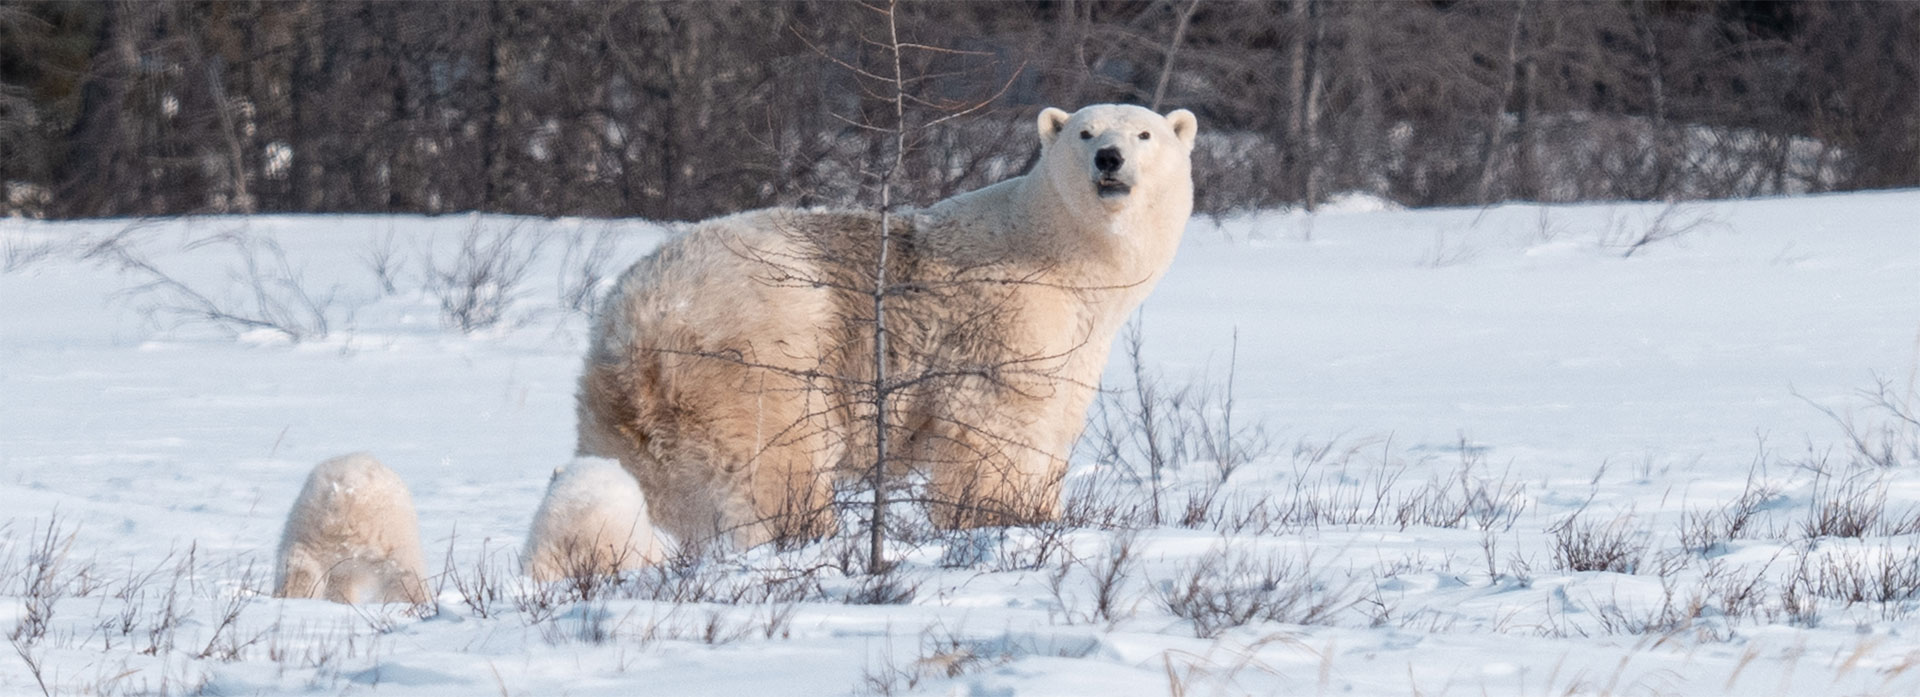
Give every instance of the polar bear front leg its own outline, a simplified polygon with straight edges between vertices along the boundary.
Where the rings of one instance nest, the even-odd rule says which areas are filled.
[[[1060,483],[1066,471],[1068,450],[1047,415],[1057,407],[1046,400],[1021,399],[976,412],[965,418],[948,415],[930,420],[930,425],[914,435],[913,460],[927,471],[931,518],[936,525],[947,529],[1030,524],[1059,518],[1060,510]]]
[[[751,482],[751,509],[755,514],[747,527],[735,534],[743,548],[772,541],[785,542],[803,542],[821,538],[833,532],[836,520],[832,505],[831,473],[814,462],[815,455],[802,446],[790,446],[777,453],[786,462],[770,462],[754,471]]]
[[[274,597],[289,598],[315,598],[324,597],[325,590],[322,584],[326,576],[326,569],[304,553],[290,554],[281,561],[280,578],[273,593]]]
[[[1031,457],[1012,459],[983,459],[972,462],[942,462],[931,467],[929,482],[930,514],[936,526],[948,529],[1032,524],[1057,519],[1060,514],[1060,483],[1065,470],[1065,459],[1036,454]],[[978,434],[961,437],[967,440],[979,440]]]

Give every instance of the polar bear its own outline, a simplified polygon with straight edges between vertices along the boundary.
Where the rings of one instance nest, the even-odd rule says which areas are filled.
[[[274,596],[288,598],[319,598],[342,603],[424,602],[428,598],[422,579],[426,576],[416,516],[407,488],[398,475],[367,453],[356,453],[328,459],[313,468],[291,510],[280,542]]]
[[[523,557],[523,566],[536,581],[551,581],[583,574],[613,573],[656,563],[665,556],[651,529],[643,496],[635,480],[616,461],[594,457],[579,457],[555,471],[532,524]]]
[[[685,542],[724,537],[741,546],[831,531],[831,491],[836,478],[862,476],[873,461],[877,439],[886,437],[889,472],[922,472],[934,522],[950,529],[1056,518],[1059,486],[1116,331],[1169,267],[1193,207],[1190,161],[1198,123],[1185,109],[1161,115],[1137,106],[1096,104],[1073,113],[1048,107],[1036,119],[1041,155],[1030,173],[892,217],[864,211],[760,210],[702,222],[632,266],[617,282],[596,319],[577,397],[579,454],[615,458],[640,481],[656,526]],[[875,352],[876,324],[885,324],[886,352]],[[877,287],[886,309],[875,313]],[[885,396],[885,420],[874,419]]]

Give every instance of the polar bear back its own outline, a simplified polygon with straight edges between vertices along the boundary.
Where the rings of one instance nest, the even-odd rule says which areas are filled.
[[[580,457],[556,470],[534,519],[522,560],[530,576],[541,582],[585,574],[613,573],[657,562],[664,556],[648,521],[645,501],[635,480],[614,460],[595,457]]]
[[[275,596],[295,598],[318,598],[347,603],[374,602],[419,602],[425,600],[423,560],[415,511],[407,488],[398,475],[367,453],[356,453],[325,460],[312,470],[288,517],[279,548]]]

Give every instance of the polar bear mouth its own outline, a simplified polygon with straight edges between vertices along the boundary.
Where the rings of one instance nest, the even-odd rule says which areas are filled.
[[[1097,194],[1102,198],[1114,198],[1127,196],[1131,190],[1131,186],[1127,183],[1111,177],[1102,177],[1095,180]]]

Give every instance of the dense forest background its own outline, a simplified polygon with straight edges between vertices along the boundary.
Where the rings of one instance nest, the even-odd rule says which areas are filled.
[[[843,204],[862,200],[893,116],[865,72],[885,63],[884,14],[855,2],[370,2],[0,1],[0,214],[56,218],[238,212],[497,212],[686,219],[769,204]],[[1713,197],[1920,186],[1920,2],[1408,0],[903,2],[899,17],[913,102],[906,198],[923,203],[1022,171],[1036,152],[1032,121],[1039,108],[1111,101],[1195,110],[1203,127],[1196,169],[1200,210],[1215,213],[1256,206],[1313,204],[1338,191],[1367,191],[1410,205]]]

